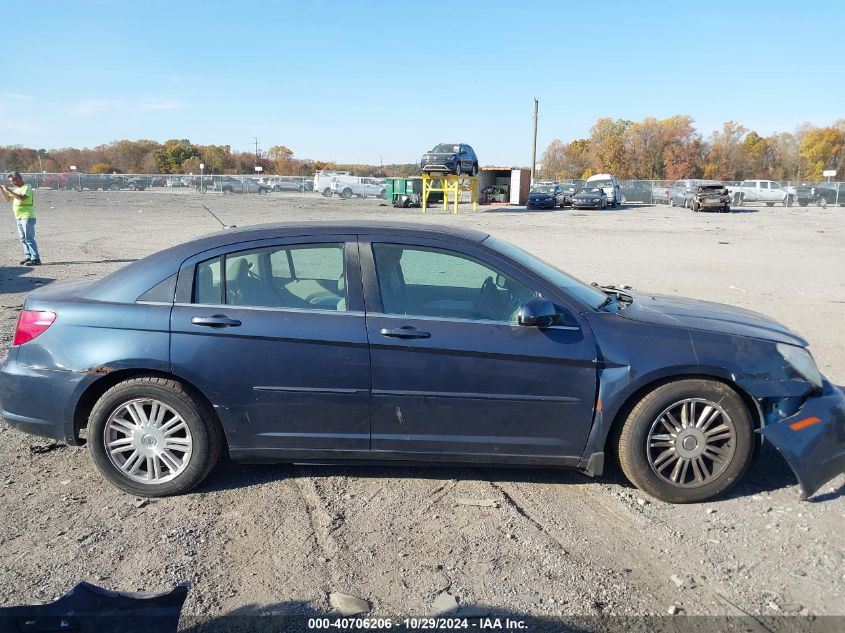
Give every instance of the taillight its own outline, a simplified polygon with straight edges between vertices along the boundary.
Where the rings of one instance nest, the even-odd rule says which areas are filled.
[[[56,318],[56,313],[49,311],[42,311],[22,310],[19,317],[16,330],[13,341],[13,345],[21,345],[34,339],[48,329],[54,322]]]

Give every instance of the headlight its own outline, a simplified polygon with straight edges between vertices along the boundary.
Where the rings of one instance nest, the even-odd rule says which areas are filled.
[[[821,388],[822,386],[822,377],[810,352],[805,348],[782,343],[778,343],[776,346],[777,351],[781,354],[784,359],[799,375],[815,386]]]

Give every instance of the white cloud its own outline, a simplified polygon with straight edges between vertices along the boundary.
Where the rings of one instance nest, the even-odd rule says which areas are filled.
[[[76,116],[87,116],[119,111],[125,113],[149,112],[178,110],[187,108],[188,104],[177,99],[149,97],[129,100],[123,99],[94,99],[81,101],[71,106],[69,112]]]
[[[9,100],[18,101],[30,101],[33,97],[30,95],[16,93],[0,92],[0,98]]]
[[[120,107],[124,102],[120,100],[110,99],[93,99],[79,102],[71,107],[70,113],[74,115],[81,116],[100,114]]]
[[[147,99],[143,99],[137,107],[142,111],[159,111],[184,109],[188,107],[187,103],[178,100],[170,99],[161,99],[149,98]]]

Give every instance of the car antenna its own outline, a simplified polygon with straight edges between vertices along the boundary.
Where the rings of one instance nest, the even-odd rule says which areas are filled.
[[[201,203],[201,206],[216,220],[222,225],[224,229],[236,228],[236,225],[227,225],[215,214],[205,205]]]

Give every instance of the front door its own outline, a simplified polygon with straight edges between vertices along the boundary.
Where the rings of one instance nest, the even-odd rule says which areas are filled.
[[[184,376],[208,395],[228,423],[227,438],[232,451],[261,449],[270,456],[284,457],[284,451],[311,450],[369,450],[370,372],[355,238],[347,236],[322,236],[257,244],[240,244],[210,252],[182,267],[177,295],[183,294],[172,311],[171,361],[174,373]],[[184,275],[192,286],[186,297],[183,293]]]
[[[519,305],[544,291],[498,258],[479,248],[432,241],[412,243],[361,243],[372,373],[372,448],[375,456],[380,451],[461,456],[477,459],[521,457],[523,461],[550,460],[581,455],[590,427],[596,390],[595,347],[587,324],[570,314],[571,326],[541,329],[516,325]]]

